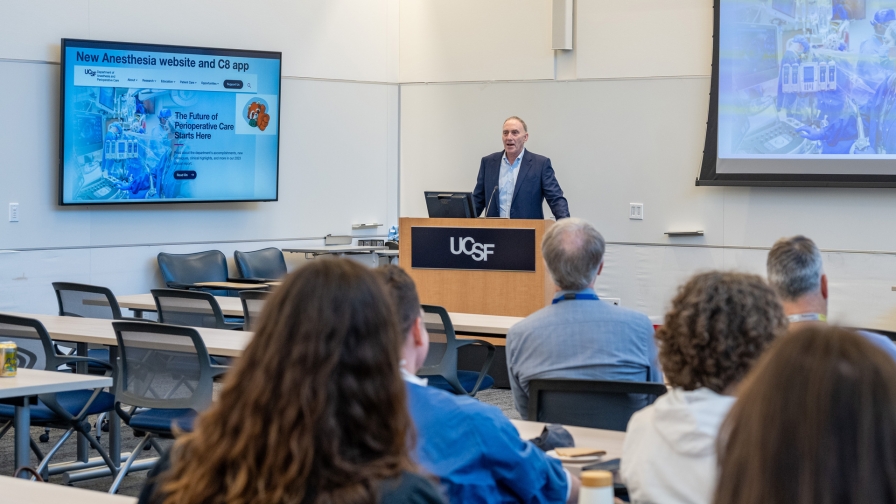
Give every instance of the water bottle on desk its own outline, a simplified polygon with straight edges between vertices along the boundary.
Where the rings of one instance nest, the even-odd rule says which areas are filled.
[[[581,485],[579,495],[578,504],[614,504],[614,499],[613,478],[612,473],[608,471],[595,470],[581,472]]]

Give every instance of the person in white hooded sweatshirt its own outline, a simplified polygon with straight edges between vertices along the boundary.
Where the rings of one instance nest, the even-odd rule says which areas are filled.
[[[652,404],[634,414],[627,426],[620,471],[632,502],[640,504],[711,504],[717,477],[716,439],[721,424],[735,400],[735,388],[772,341],[786,330],[787,322],[775,292],[759,276],[728,272],[709,272],[696,275],[680,288],[662,326],[655,335],[659,349],[659,360],[671,389]]]

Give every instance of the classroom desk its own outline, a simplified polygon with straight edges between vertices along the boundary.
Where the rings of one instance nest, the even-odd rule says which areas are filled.
[[[113,320],[60,316],[54,315],[11,313],[9,315],[31,318],[38,320],[43,324],[52,338],[57,341],[93,344],[117,347],[117,342],[112,325]],[[252,337],[252,332],[203,328],[194,328],[199,332],[210,354],[231,357],[238,357],[248,344]]]
[[[461,313],[449,313],[456,332],[462,334],[493,337],[480,338],[485,340],[500,339],[497,343],[503,346],[503,338],[493,338],[505,336],[511,326],[523,319],[522,317],[499,316]],[[142,316],[142,312],[153,312],[157,310],[151,294],[137,294],[116,297],[120,307],[134,311],[136,316]],[[230,317],[238,317],[243,316],[242,304],[239,298],[216,296],[215,298],[221,308],[224,315]],[[425,321],[433,327],[438,323],[438,316],[434,314],[426,314]]]
[[[102,492],[63,485],[33,482],[0,475],[0,493],[4,498],[1,502],[18,502],[34,504],[136,504],[138,498],[119,495],[112,495]]]
[[[282,249],[283,252],[294,253],[302,253],[306,254],[306,259],[309,256],[314,257],[320,255],[326,255],[331,254],[341,256],[349,254],[363,254],[384,252],[389,249],[385,246],[366,246],[344,245],[334,245],[330,246],[309,247]]]
[[[614,431],[572,426],[563,426],[572,434],[576,447],[600,449],[606,451],[603,461],[621,458],[625,432]],[[536,422],[520,420],[511,420],[512,424],[516,427],[522,439],[530,439],[538,437],[546,424],[541,422]],[[584,466],[595,463],[589,462],[587,463],[564,463],[563,465],[575,475],[579,474]]]
[[[113,383],[111,377],[65,373],[30,369],[19,369],[15,377],[0,377],[0,401],[15,405],[15,416],[14,420],[15,438],[14,460],[16,468],[30,465],[30,405],[36,403],[38,395],[87,389],[111,387]],[[0,495],[8,495],[5,488],[0,485]]]
[[[250,290],[267,289],[269,284],[263,283],[259,284],[232,282],[198,282],[194,284],[196,285],[209,288],[216,288],[228,290]]]

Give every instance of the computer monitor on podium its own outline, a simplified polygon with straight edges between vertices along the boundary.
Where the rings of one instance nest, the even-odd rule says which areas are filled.
[[[476,218],[472,197],[472,193],[466,192],[450,192],[426,191],[425,195],[428,213],[430,218]]]

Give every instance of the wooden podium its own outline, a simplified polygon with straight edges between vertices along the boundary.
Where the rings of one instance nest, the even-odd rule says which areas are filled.
[[[451,312],[524,317],[550,304],[555,287],[542,259],[541,243],[544,233],[554,222],[550,220],[486,219],[400,218],[400,235],[399,263],[414,279],[422,303],[441,306]]]

